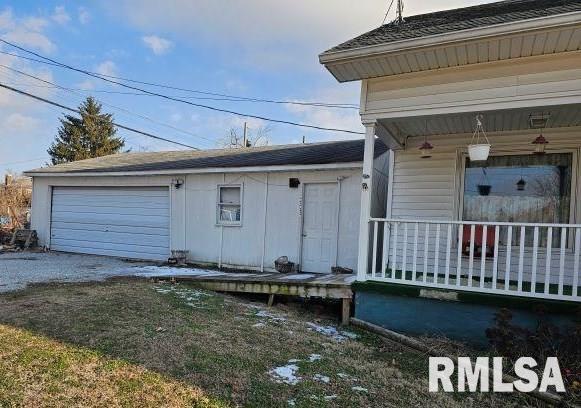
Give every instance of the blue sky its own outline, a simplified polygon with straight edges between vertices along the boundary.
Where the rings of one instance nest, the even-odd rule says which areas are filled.
[[[380,25],[389,1],[367,0],[363,2],[351,0],[278,0],[221,1],[217,0],[170,0],[162,3],[154,0],[80,1],[49,1],[5,1],[0,7],[0,37],[62,62],[99,73],[205,91],[260,98],[357,104],[359,99],[359,83],[339,84],[318,62],[318,54],[333,45]],[[73,89],[74,93],[46,87],[40,82],[24,77],[0,66],[0,81],[75,108],[87,95],[94,95],[119,123],[202,148],[215,148],[231,127],[240,128],[246,120],[252,131],[264,126],[265,122],[210,111],[153,97],[104,93],[99,91],[129,91],[76,73],[0,54],[0,64],[32,74]],[[8,169],[18,172],[43,165],[49,159],[46,150],[56,135],[62,111],[0,89],[0,175]],[[247,113],[322,126],[362,131],[357,111],[325,108],[204,100],[196,102]],[[304,135],[309,142],[358,137],[353,135],[316,131],[274,123],[268,136],[272,144],[299,142]],[[483,3],[476,0],[406,0],[406,15]],[[178,149],[174,145],[119,131],[132,151]],[[179,91],[156,89],[169,95],[197,96]],[[1,44],[0,50],[25,54]],[[149,117],[168,126],[146,120],[138,115]]]

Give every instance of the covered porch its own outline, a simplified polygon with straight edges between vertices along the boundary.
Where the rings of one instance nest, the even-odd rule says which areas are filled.
[[[375,281],[425,288],[576,302],[581,302],[580,260],[581,248],[580,191],[581,103],[559,103],[547,95],[544,105],[541,98],[535,103],[512,102],[481,105],[476,108],[458,105],[443,109],[424,108],[363,115],[364,120],[372,118],[366,125],[368,142],[378,137],[391,148],[389,164],[389,188],[385,213],[380,215],[372,210],[362,215],[360,236],[369,238],[361,242],[358,275],[358,281]],[[471,144],[476,124],[476,116],[480,116],[487,139],[479,140],[492,146],[487,161],[474,161],[469,158],[467,146]],[[369,208],[364,202],[375,193],[364,185],[362,195],[363,209]],[[533,143],[542,134],[548,143],[541,146]],[[423,151],[418,148],[425,143],[432,147]],[[363,184],[369,180],[364,166]],[[366,143],[367,150],[372,149],[371,143]]]

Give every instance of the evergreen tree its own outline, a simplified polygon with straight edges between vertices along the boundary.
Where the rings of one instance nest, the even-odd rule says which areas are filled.
[[[89,97],[79,106],[80,118],[70,115],[66,115],[60,119],[61,123],[57,136],[48,150],[53,165],[119,153],[125,144],[124,138],[116,137],[117,130],[113,123],[113,114],[101,113],[101,106],[93,97]]]

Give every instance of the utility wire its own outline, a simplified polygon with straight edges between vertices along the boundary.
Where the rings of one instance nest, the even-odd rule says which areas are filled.
[[[145,85],[205,95],[213,96],[219,98],[205,97],[183,96],[172,96],[176,97],[205,100],[210,100],[236,102],[269,103],[274,104],[284,104],[306,106],[324,107],[342,109],[359,109],[358,104],[347,104],[323,102],[280,100],[260,98],[246,97],[185,88],[177,87],[169,85],[142,81],[121,77],[110,75],[100,74],[90,71],[86,72],[104,77]],[[0,54],[3,54],[27,60],[49,65],[63,68],[62,64],[42,60],[0,50]],[[125,93],[131,95],[147,95],[142,93]],[[3,40],[1,40],[10,45],[16,46]],[[110,91],[110,93],[122,93],[120,92]],[[28,50],[21,49],[26,52]]]
[[[0,38],[0,42],[7,44],[20,50],[31,54],[73,71],[81,73],[117,85],[169,100],[184,103],[193,106],[210,110],[242,117],[258,119],[269,122],[285,124],[300,127],[326,131],[363,135],[365,133],[346,129],[330,128],[285,120],[269,118],[264,116],[248,114],[197,103],[150,91],[110,79],[94,73],[65,64],[59,62],[53,59],[43,56],[40,54],[26,49],[15,44]]]
[[[61,108],[74,113],[81,114],[79,110],[71,108],[56,102],[50,100],[27,92],[4,84],[0,82],[0,87],[31,98],[36,100],[42,102]],[[158,136],[154,135],[150,133],[139,130],[114,122],[112,122],[114,126],[135,133],[159,140],[171,143],[192,149],[197,150],[201,150],[199,148]]]
[[[148,116],[134,112],[124,108],[103,102],[103,106],[104,105],[141,118],[149,121],[158,125],[164,126],[176,131],[183,133],[187,135],[203,139],[211,142],[215,142],[214,140],[201,136],[195,134],[186,130],[181,129],[172,125],[162,122],[156,120]],[[4,68],[16,73],[50,85],[51,87],[69,92],[75,94],[79,96],[84,97],[85,96],[70,88],[62,86],[52,82],[33,75],[8,66],[1,64],[0,63],[0,67]]]
[[[382,27],[385,23],[389,14],[394,3],[394,0],[391,0],[391,1],[388,8],[382,21],[381,25]]]

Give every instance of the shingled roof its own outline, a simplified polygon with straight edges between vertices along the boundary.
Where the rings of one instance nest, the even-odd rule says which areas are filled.
[[[475,6],[406,17],[403,23],[391,22],[330,49],[322,54],[324,54],[383,44],[422,37],[496,25],[568,13],[581,11],[581,0],[508,0]]]
[[[241,149],[222,149],[198,151],[181,151],[126,153],[118,154],[31,170],[25,173],[31,176],[41,174],[94,173],[127,172],[181,170],[190,170],[208,168],[229,168],[265,166],[300,165],[317,165],[338,163],[363,162],[364,140],[355,140],[305,144],[283,145]],[[377,140],[375,150],[376,157],[388,149],[381,141]]]

